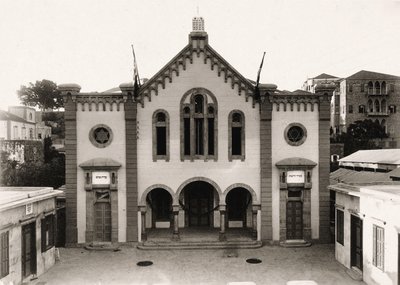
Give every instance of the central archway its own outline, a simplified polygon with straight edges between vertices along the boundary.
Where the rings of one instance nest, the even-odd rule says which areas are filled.
[[[185,212],[185,227],[214,227],[214,212],[218,210],[219,202],[219,193],[215,187],[210,183],[206,181],[202,180],[197,180],[189,183],[182,188],[179,195],[179,202],[181,206]]]

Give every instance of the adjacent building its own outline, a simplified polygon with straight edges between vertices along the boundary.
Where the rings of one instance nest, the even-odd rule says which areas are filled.
[[[332,190],[336,192],[336,208],[335,212],[336,220],[335,256],[338,261],[348,268],[358,273],[367,284],[399,284],[400,280],[399,271],[400,273],[400,232],[399,234],[400,223],[398,217],[400,210],[400,183],[391,182],[381,183],[360,184],[352,185],[340,183],[329,187]]]
[[[315,86],[315,93],[299,90],[293,92],[279,91],[275,84],[259,84],[259,93],[254,83],[243,76],[210,46],[203,19],[197,16],[193,21],[193,30],[189,35],[189,43],[137,91],[132,83],[121,84],[118,91],[82,93],[78,84],[59,84],[65,103],[66,149],[66,189],[67,245],[87,244],[97,242],[142,242],[145,247],[149,232],[159,231],[167,234],[170,241],[181,242],[188,230],[195,228],[200,238],[202,234],[215,235],[215,241],[225,242],[229,231],[233,229],[251,233],[255,242],[308,244],[314,241],[329,242],[329,196],[328,187],[330,154],[329,147],[330,100],[336,86],[327,82]]]
[[[0,187],[0,262],[0,284],[19,284],[30,281],[33,278],[40,275],[49,269],[55,262],[55,237],[56,221],[55,217],[56,211],[56,197],[62,191],[56,191],[51,188],[25,187]]]

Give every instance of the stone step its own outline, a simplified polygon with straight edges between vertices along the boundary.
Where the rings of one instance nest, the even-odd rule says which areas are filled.
[[[262,241],[231,242],[158,242],[160,243],[155,242],[151,242],[146,241],[146,242],[138,244],[137,247],[139,249],[150,250],[175,249],[179,250],[190,249],[218,249],[239,248],[258,248],[262,247]]]

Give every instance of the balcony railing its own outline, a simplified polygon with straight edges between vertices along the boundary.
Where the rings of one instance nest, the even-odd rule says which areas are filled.
[[[367,112],[367,116],[375,117],[382,116],[389,116],[389,112],[387,111],[384,111],[380,112]]]

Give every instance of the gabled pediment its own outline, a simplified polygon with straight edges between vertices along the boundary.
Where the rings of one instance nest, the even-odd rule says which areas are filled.
[[[193,57],[199,57],[203,54],[204,60],[204,64],[207,64],[210,68],[210,70],[217,70],[217,76],[223,78],[225,83],[230,85],[233,90],[236,84],[238,95],[245,95],[247,101],[249,97],[253,97],[255,87],[253,83],[244,77],[210,46],[207,43],[203,45],[199,43],[196,45],[190,43],[184,48],[169,62],[140,88],[140,99],[143,106],[145,96],[150,102],[152,93],[158,95],[160,88],[165,89],[166,83],[173,83],[173,75],[180,76],[180,70],[186,71],[187,64],[193,64]],[[196,38],[192,38],[191,41],[196,41]]]

